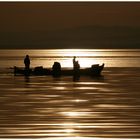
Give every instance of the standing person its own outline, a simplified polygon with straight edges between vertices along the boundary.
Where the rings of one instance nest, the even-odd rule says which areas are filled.
[[[75,69],[76,60],[76,56],[74,56],[73,61],[73,68]]]
[[[26,55],[25,60],[24,58],[25,69],[28,70],[30,69],[30,60],[29,55]]]
[[[74,56],[73,61],[73,69],[75,70],[76,69],[80,69],[80,65],[78,61],[76,61],[76,56]]]
[[[76,61],[76,56],[74,56],[73,61],[73,67],[74,73],[78,73],[80,69],[80,65],[78,61]]]
[[[73,81],[78,81],[80,77],[80,65],[78,61],[76,61],[76,56],[74,56],[73,61]]]

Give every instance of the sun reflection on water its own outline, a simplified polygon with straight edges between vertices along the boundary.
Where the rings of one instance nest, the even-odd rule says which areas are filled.
[[[77,140],[76,139],[83,140],[81,139],[88,140],[88,138],[86,137],[81,138],[81,136],[88,136],[95,137],[99,136],[106,137],[130,137],[139,137],[139,106],[139,92],[138,81],[133,80],[133,75],[130,75],[130,77],[119,75],[114,75],[111,70],[110,77],[107,75],[104,80],[96,79],[92,79],[88,77],[81,77],[80,82],[72,82],[71,78],[65,77],[61,77],[61,79],[54,80],[48,76],[40,77],[33,77],[31,76],[30,80],[29,85],[25,85],[24,79],[20,77],[16,77],[11,84],[5,84],[5,88],[1,87],[2,91],[0,99],[1,99],[1,109],[0,107],[1,121],[0,119],[1,125],[0,129],[1,136],[10,137],[30,137],[47,137],[49,140],[48,136],[49,137],[67,137],[60,140],[67,139]],[[138,73],[134,73],[135,77],[139,77],[139,68]],[[5,83],[10,82],[10,80],[6,78]],[[130,85],[125,89],[125,84]],[[123,72],[125,73],[128,71],[119,71],[119,73]]]
[[[96,56],[103,55],[103,52],[98,50],[93,49],[95,50],[93,51],[90,50],[92,49],[61,49],[61,51],[56,50],[58,51],[58,54],[63,54],[63,56]]]
[[[73,101],[73,102],[80,103],[81,102],[85,102],[89,100],[76,99],[74,100]]]
[[[69,111],[67,112],[61,112],[62,115],[69,117],[80,117],[89,115],[90,112],[89,112],[84,111],[86,112],[82,111],[84,112],[80,111],[82,112],[75,111]]]
[[[89,67],[93,64],[101,64],[101,62],[99,60],[91,58],[87,58],[90,57],[95,57],[99,55],[103,56],[101,55],[103,55],[102,52],[98,52],[94,51],[94,53],[91,53],[91,51],[82,49],[65,49],[67,50],[58,51],[57,55],[59,55],[64,57],[68,57],[68,59],[64,60],[62,60],[62,66],[67,67],[71,67],[73,66],[72,61],[73,56],[76,56],[78,61],[79,61],[79,63],[82,68],[87,67]]]

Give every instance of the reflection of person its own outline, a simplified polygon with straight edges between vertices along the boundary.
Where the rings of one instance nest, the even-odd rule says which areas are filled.
[[[25,60],[24,58],[25,69],[29,69],[30,67],[30,60],[29,55],[26,55]]]

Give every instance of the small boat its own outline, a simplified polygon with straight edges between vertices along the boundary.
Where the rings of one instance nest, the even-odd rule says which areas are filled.
[[[75,71],[72,69],[50,69],[44,68],[41,66],[36,67],[33,69],[27,69],[21,68],[14,66],[14,75],[23,75],[27,76],[32,75],[36,75],[37,77],[37,75],[41,76],[46,75],[51,75],[55,77],[58,77],[62,75],[67,76],[79,76],[83,75],[96,76],[101,76],[101,73],[104,67],[104,64],[100,65],[98,64],[94,64],[96,65],[92,65],[90,68],[80,69],[76,71]]]

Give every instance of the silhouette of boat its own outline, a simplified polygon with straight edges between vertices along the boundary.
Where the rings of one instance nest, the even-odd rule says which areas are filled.
[[[23,68],[21,68],[14,66],[14,74],[17,75],[26,75],[24,76],[33,75],[37,75],[41,76],[46,75],[51,75],[57,77],[62,75],[66,76],[81,75],[98,76],[101,76],[101,73],[104,67],[104,64],[101,65],[97,64],[96,65],[92,65],[90,68],[80,69],[76,74],[73,69],[62,69],[58,71],[60,72],[56,71],[52,71],[54,70],[52,69],[43,68],[42,66],[36,67],[33,69],[29,69],[27,70]]]

